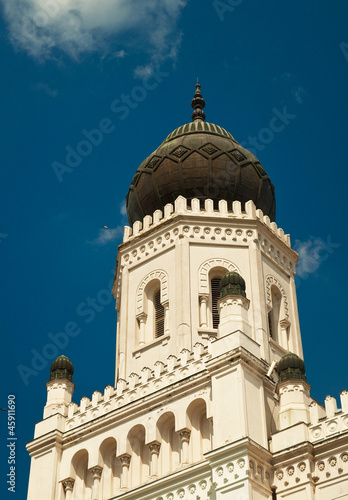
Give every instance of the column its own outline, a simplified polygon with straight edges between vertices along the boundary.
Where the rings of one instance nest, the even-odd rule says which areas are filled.
[[[283,348],[287,350],[289,349],[289,345],[288,330],[290,323],[288,320],[284,319],[279,322],[281,331],[281,337],[280,342]]]
[[[93,477],[92,500],[99,500],[100,496],[100,483],[102,471],[102,467],[98,466],[96,466],[89,469],[93,476]]]
[[[207,328],[207,307],[209,296],[207,295],[200,295],[199,300],[200,298],[200,326],[204,328]]]
[[[188,464],[189,462],[189,443],[191,431],[186,428],[179,431],[179,433],[181,441],[181,464]]]
[[[66,480],[61,481],[63,485],[65,493],[65,496],[66,500],[72,500],[72,494],[75,480],[74,479],[69,477],[70,478],[64,479]]]
[[[149,443],[149,447],[151,456],[150,469],[150,476],[154,478],[158,476],[158,463],[160,448],[160,443],[156,441]]]
[[[169,333],[169,301],[167,301],[163,303],[162,304],[164,308],[164,335],[170,334]]]
[[[146,323],[147,315],[146,313],[142,313],[137,316],[137,317],[140,326],[139,341],[139,345],[144,345],[145,343],[145,327]]]
[[[119,457],[119,458],[121,462],[122,469],[121,476],[121,489],[126,489],[130,486],[128,485],[129,481],[129,472],[131,457],[129,454],[125,454]]]

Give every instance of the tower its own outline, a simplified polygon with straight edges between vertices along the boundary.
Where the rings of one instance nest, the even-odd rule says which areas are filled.
[[[348,488],[348,394],[343,390],[339,411],[335,399],[328,397],[324,408],[312,399],[305,375],[294,278],[298,254],[291,248],[289,236],[275,224],[275,198],[273,185],[257,158],[243,147],[223,128],[205,121],[204,102],[198,82],[192,104],[192,122],[175,129],[152,154],[141,163],[133,178],[127,197],[127,212],[131,227],[125,227],[123,242],[118,250],[113,292],[116,300],[117,318],[116,371],[114,385],[81,400],[80,405],[71,402],[73,366],[62,356],[52,364],[44,419],[36,427],[34,440],[27,445],[32,457],[28,500],[39,497],[57,500],[104,500],[114,498],[134,500],[275,499],[312,499],[345,498]]]

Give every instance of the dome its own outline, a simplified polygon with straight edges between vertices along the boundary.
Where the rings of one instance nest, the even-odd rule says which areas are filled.
[[[50,369],[50,376],[49,380],[60,379],[64,379],[68,380],[72,382],[73,375],[74,371],[73,365],[69,359],[66,356],[62,355],[52,362]]]
[[[152,215],[156,209],[162,210],[167,203],[172,203],[180,194],[188,199],[199,198],[203,206],[205,199],[212,199],[217,208],[218,201],[223,199],[229,202],[241,201],[243,211],[245,203],[251,199],[273,222],[275,218],[275,202],[274,187],[258,159],[250,152],[239,144],[229,132],[217,125],[205,122],[205,115],[202,109],[205,104],[200,91],[200,85],[197,83],[195,96],[191,103],[194,108],[192,116],[194,121],[181,126],[170,133],[158,148],[141,163],[134,176],[127,195],[127,212],[130,225],[148,215]]]
[[[244,279],[236,272],[232,271],[233,272],[229,272],[221,279],[219,287],[220,289],[220,299],[228,295],[241,295],[246,297],[246,292],[245,294],[246,287]]]
[[[276,369],[278,373],[280,378],[280,382],[292,380],[302,380],[306,381],[305,370],[305,365],[303,360],[298,356],[292,352],[288,352],[279,361]]]

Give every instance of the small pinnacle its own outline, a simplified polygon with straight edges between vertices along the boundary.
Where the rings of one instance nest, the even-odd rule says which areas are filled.
[[[205,114],[203,110],[205,106],[205,102],[203,98],[200,90],[201,86],[200,85],[197,76],[197,79],[196,90],[193,98],[191,102],[191,106],[195,109],[194,110],[192,114],[192,120],[194,121],[198,120],[200,121],[204,121],[205,119]]]

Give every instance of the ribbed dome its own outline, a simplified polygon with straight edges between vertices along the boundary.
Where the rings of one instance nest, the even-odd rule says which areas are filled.
[[[288,352],[279,361],[276,369],[278,373],[280,378],[280,382],[291,380],[302,380],[306,381],[305,370],[305,365],[303,360],[298,356],[292,352]]]
[[[203,121],[205,115],[201,108],[203,100],[199,91],[199,96],[192,101],[194,121],[181,126],[174,130],[152,154],[142,162],[134,176],[127,197],[127,212],[130,225],[148,215],[152,215],[155,210],[164,208],[167,203],[172,203],[180,194],[188,199],[197,198],[203,203],[208,198],[213,199],[216,206],[219,200],[240,201],[243,209],[246,202],[251,200],[273,221],[275,217],[275,202],[274,187],[262,166],[255,156],[239,144],[230,133],[221,127]]]
[[[69,359],[66,356],[62,355],[52,362],[50,369],[50,376],[49,380],[60,379],[64,379],[68,380],[72,382],[73,375],[74,371],[73,365]]]
[[[220,287],[220,299],[228,295],[241,295],[247,297],[245,292],[246,288],[245,281],[237,272],[233,271],[229,272],[221,279],[219,287]]]

